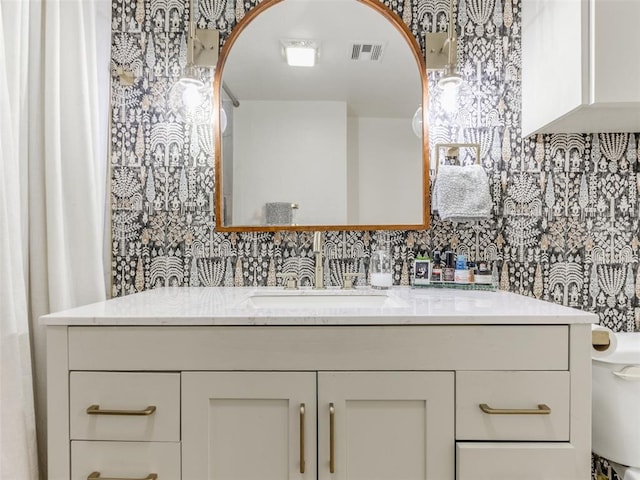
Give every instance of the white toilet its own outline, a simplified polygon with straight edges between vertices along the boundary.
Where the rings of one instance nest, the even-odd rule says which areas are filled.
[[[640,480],[640,333],[616,333],[617,347],[610,355],[593,358],[592,364],[593,368],[592,373],[593,382],[592,389],[593,410],[592,419],[592,449],[594,453],[608,460],[621,480]]]

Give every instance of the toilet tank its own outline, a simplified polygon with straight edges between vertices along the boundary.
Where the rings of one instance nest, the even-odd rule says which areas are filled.
[[[617,349],[606,357],[593,358],[592,365],[592,401],[592,448],[594,453],[614,462],[633,467],[640,467],[640,333],[616,333]]]

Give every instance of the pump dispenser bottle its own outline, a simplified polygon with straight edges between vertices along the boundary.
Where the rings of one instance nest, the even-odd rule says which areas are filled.
[[[431,275],[431,282],[442,282],[442,275],[441,256],[440,251],[436,250],[432,253],[433,257],[433,265]]]
[[[445,251],[445,264],[442,270],[442,282],[454,282],[455,278],[455,256],[454,252],[450,251]]]
[[[370,280],[372,288],[385,289],[390,288],[393,284],[392,261],[390,250],[390,242],[388,237],[387,237],[381,232],[381,238],[377,249],[372,252],[370,262]]]
[[[373,288],[386,289],[391,287],[393,282],[391,264],[391,257],[387,249],[380,249],[372,253],[370,266],[371,270],[371,285]]]

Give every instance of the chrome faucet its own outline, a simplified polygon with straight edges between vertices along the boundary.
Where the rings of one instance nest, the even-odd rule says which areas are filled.
[[[324,238],[322,232],[318,232],[314,232],[313,243],[313,252],[315,255],[315,276],[314,289],[325,289],[324,283],[323,260],[323,256]]]

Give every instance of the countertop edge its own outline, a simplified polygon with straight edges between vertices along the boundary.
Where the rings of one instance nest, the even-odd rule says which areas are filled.
[[[445,325],[560,325],[583,324],[598,324],[598,317],[594,313],[589,315],[557,316],[484,317],[414,317],[403,317],[377,316],[362,317],[292,316],[275,318],[271,317],[243,317],[216,318],[178,317],[168,318],[146,317],[127,318],[109,317],[94,318],[64,317],[54,317],[41,321],[46,326],[84,326],[88,327],[105,326],[210,326],[321,326],[381,326],[414,325],[422,326]]]
[[[381,292],[366,288],[349,291],[331,290],[318,291],[302,289],[294,294],[311,300],[311,304],[294,306],[287,303],[255,309],[248,300],[266,295],[272,299],[293,294],[276,287],[165,287],[116,298],[41,316],[38,323],[48,326],[62,325],[77,326],[260,326],[335,325],[474,325],[591,324],[599,322],[599,317],[593,313],[509,292],[458,291],[443,289],[431,290],[395,287],[385,291],[391,304],[378,307],[366,304],[346,307],[332,300],[319,303],[314,300],[318,295],[379,297]]]

